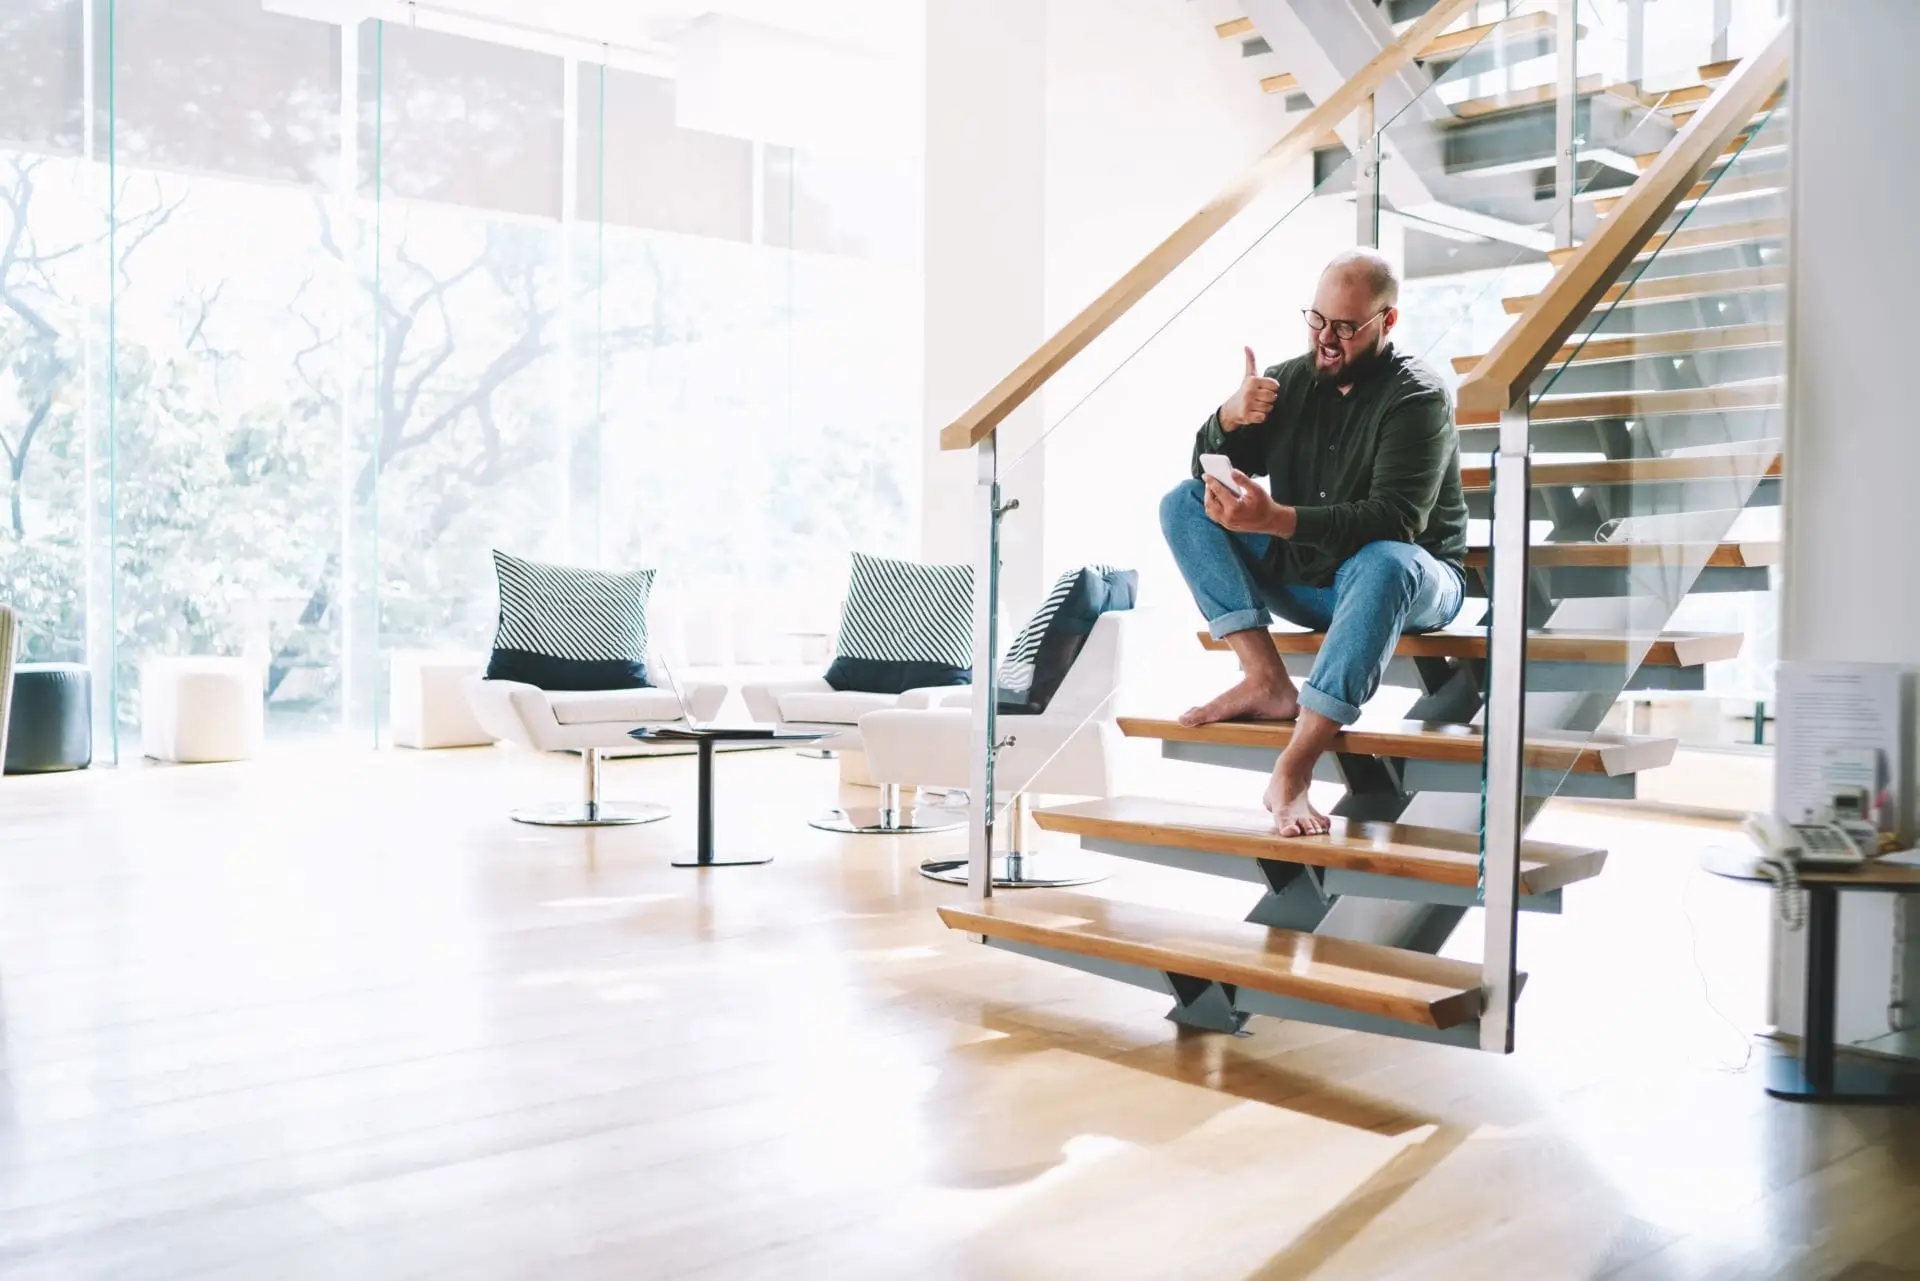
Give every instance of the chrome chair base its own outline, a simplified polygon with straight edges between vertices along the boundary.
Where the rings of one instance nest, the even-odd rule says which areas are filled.
[[[1089,884],[1106,879],[1111,873],[1087,857],[1068,854],[1015,853],[994,856],[992,860],[992,883],[997,889],[1059,888]],[[922,876],[945,883],[963,885],[968,883],[969,861],[965,858],[926,861],[919,868]]]
[[[602,752],[597,748],[581,749],[584,797],[583,801],[549,803],[513,809],[508,816],[514,821],[530,825],[564,827],[598,827],[627,826],[654,822],[668,817],[671,812],[667,806],[651,803],[604,803],[600,800],[601,788]]]
[[[965,825],[967,818],[965,810],[929,805],[901,805],[902,786],[896,783],[880,784],[880,804],[873,807],[836,808],[823,816],[809,821],[809,825],[817,829],[845,834],[916,834],[954,830]]]
[[[513,821],[529,825],[568,827],[598,827],[635,825],[655,822],[668,817],[671,811],[666,806],[648,803],[637,804],[561,802],[520,808],[509,812]]]
[[[890,809],[878,807],[858,807],[832,810],[825,815],[809,820],[809,825],[817,829],[845,834],[918,834],[951,831],[965,826],[966,812],[932,806],[910,806],[903,809]]]

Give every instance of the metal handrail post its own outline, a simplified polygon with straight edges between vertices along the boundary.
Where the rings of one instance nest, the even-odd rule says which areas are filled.
[[[1380,241],[1381,139],[1376,130],[1376,97],[1370,94],[1358,108],[1355,117],[1355,134],[1358,150],[1354,158],[1356,168],[1354,177],[1356,216],[1356,245],[1369,248],[1378,248]]]
[[[997,749],[996,670],[1000,554],[999,543],[1000,522],[1007,509],[1002,507],[997,468],[997,433],[989,433],[977,443],[974,519],[978,534],[974,581],[974,609],[968,817],[968,885],[971,898],[984,899],[992,895],[992,858],[995,817],[994,775]]]
[[[1485,717],[1485,764],[1481,856],[1481,892],[1485,915],[1480,1044],[1482,1049],[1506,1054],[1513,1050],[1513,1016],[1517,984],[1516,950],[1519,858],[1523,821],[1525,712],[1526,606],[1528,580],[1529,510],[1528,403],[1524,397],[1502,415],[1494,473],[1490,599],[1489,678]]]
[[[1579,32],[1577,0],[1561,0],[1556,33],[1557,78],[1555,104],[1555,190],[1554,239],[1556,247],[1565,248],[1573,246],[1575,205],[1573,197],[1577,180],[1577,146],[1575,131],[1578,103],[1577,49]]]

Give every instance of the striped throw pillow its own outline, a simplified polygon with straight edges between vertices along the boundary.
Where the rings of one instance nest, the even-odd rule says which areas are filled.
[[[973,578],[971,565],[931,565],[872,557],[855,552],[835,659],[824,677],[834,689],[897,694],[913,688],[966,684],[971,677]]]
[[[613,573],[544,564],[514,557],[496,549],[493,553],[499,592],[499,617],[487,678],[524,682],[545,690],[588,691],[647,687],[647,607],[653,583],[654,570]]]
[[[997,707],[1002,713],[1037,714],[1044,711],[1079,654],[1098,616],[1106,612],[1133,608],[1137,591],[1137,572],[1095,565],[1064,572],[1037,610],[1017,634],[1000,668]]]

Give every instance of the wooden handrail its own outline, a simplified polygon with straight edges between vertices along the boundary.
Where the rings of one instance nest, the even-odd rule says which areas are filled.
[[[1292,163],[1320,145],[1324,135],[1341,123],[1388,80],[1409,65],[1430,40],[1472,7],[1474,0],[1441,0],[1264,154],[958,418],[941,430],[942,450],[969,449],[990,435],[999,423],[1255,199]]]
[[[1534,380],[1678,205],[1788,77],[1792,33],[1784,21],[1764,48],[1743,62],[1690,121],[1652,167],[1639,178],[1595,234],[1566,262],[1459,387],[1457,415],[1460,422],[1484,422],[1497,418],[1527,394]]]

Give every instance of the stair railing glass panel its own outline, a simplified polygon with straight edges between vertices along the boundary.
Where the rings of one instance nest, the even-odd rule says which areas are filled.
[[[1472,429],[1503,444],[1490,478],[1496,532],[1480,588],[1494,597],[1488,718],[1487,965],[1491,973],[1511,953],[1512,892],[1496,901],[1496,887],[1511,884],[1519,833],[1551,838],[1579,829],[1579,815],[1546,807],[1547,800],[1639,796],[1638,774],[1672,759],[1676,729],[1654,715],[1661,704],[1704,689],[1714,667],[1735,661],[1749,639],[1724,611],[1688,609],[1694,601],[1747,599],[1769,591],[1776,558],[1780,447],[1784,434],[1785,148],[1778,105],[1764,108],[1692,189],[1536,379],[1529,397],[1497,427]],[[1524,768],[1496,780],[1505,737],[1516,724],[1525,741]],[[1509,568],[1524,590],[1499,590]],[[1517,431],[1524,448],[1506,449]]]

